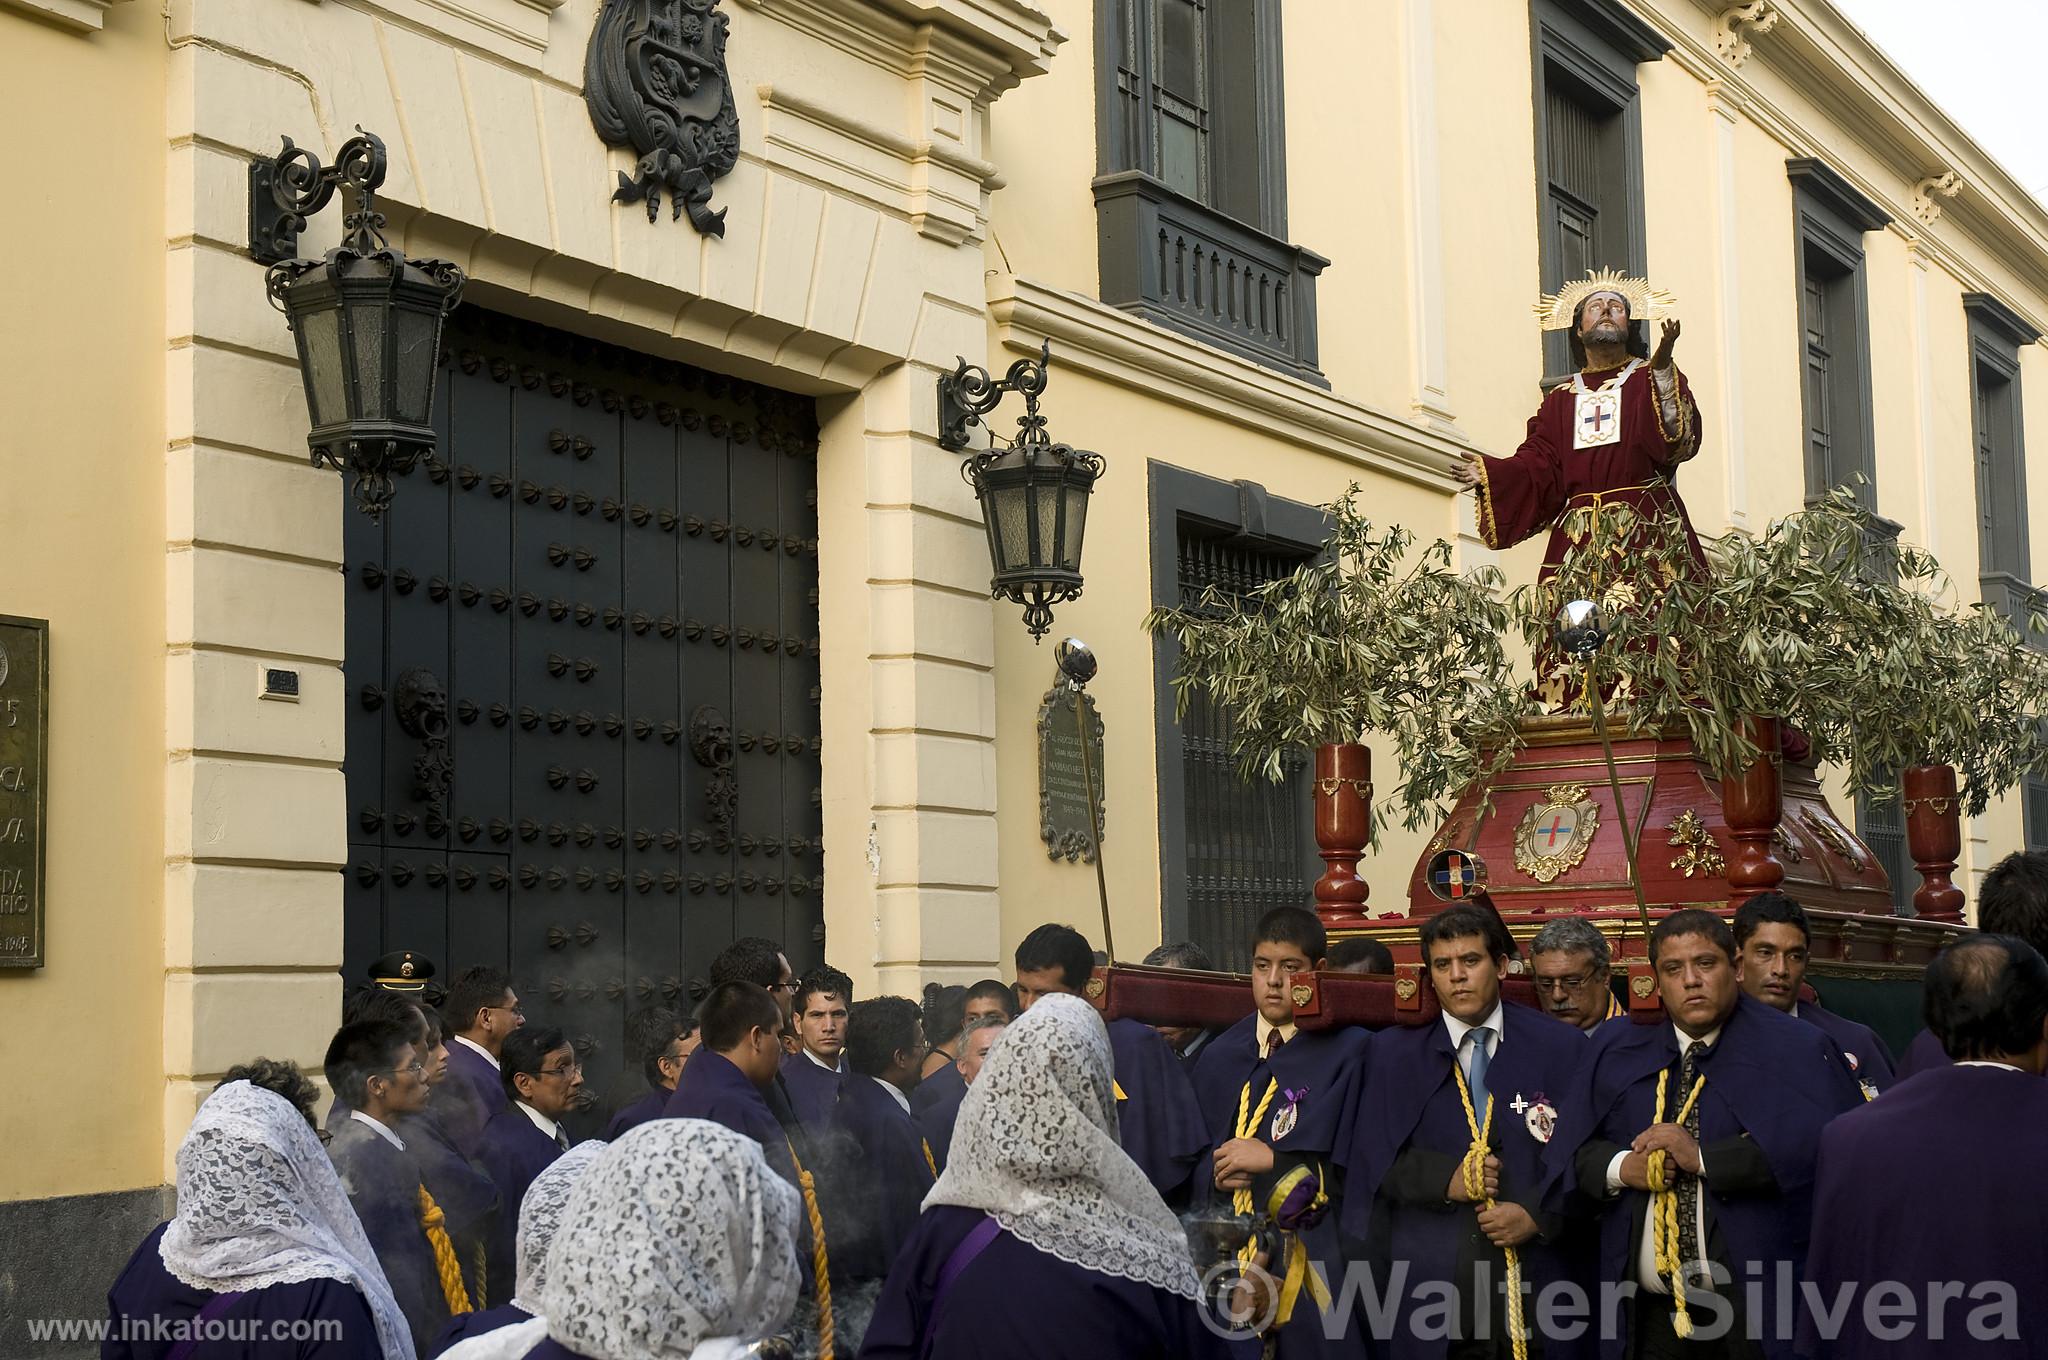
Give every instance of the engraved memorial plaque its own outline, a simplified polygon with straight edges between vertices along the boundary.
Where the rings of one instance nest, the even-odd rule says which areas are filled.
[[[1063,679],[1044,695],[1038,715],[1041,834],[1051,859],[1092,863],[1095,857],[1088,833],[1089,802],[1086,782],[1092,777],[1099,812],[1102,807],[1104,726],[1091,695],[1081,694],[1081,708],[1087,726],[1087,767],[1084,771],[1080,723],[1077,719],[1074,688]],[[1106,837],[1106,812],[1097,822],[1097,840]]]
[[[0,615],[0,968],[36,968],[44,965],[45,831],[47,753],[48,621]]]

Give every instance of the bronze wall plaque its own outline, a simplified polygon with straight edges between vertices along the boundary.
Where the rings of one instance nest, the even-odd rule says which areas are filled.
[[[1044,695],[1038,715],[1041,836],[1048,847],[1048,858],[1092,863],[1095,857],[1088,833],[1089,806],[1073,686],[1062,680]],[[1091,695],[1080,695],[1088,733],[1088,775],[1092,775],[1098,811],[1102,808],[1104,726]],[[1097,839],[1106,836],[1106,812],[1097,823]]]
[[[39,968],[45,964],[46,786],[48,760],[48,621],[0,615],[0,968]]]

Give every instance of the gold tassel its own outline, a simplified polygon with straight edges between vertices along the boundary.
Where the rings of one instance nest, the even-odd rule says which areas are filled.
[[[469,1313],[472,1309],[464,1282],[460,1262],[445,1227],[445,1215],[423,1184],[418,1189],[419,1223],[432,1249],[440,1286],[451,1315]]]
[[[789,1148],[792,1161],[796,1168],[813,1244],[813,1261],[819,1341],[818,1360],[834,1360],[835,1333],[825,1234],[812,1173],[805,1169],[790,1142]]]
[[[1472,1139],[1461,1165],[1467,1195],[1489,1208],[1496,1207],[1496,1199],[1484,1195],[1483,1167],[1490,1150],[1490,1130],[1495,1108],[1490,1099],[1484,1126],[1478,1120],[1464,1073],[1454,1059],[1453,1068],[1464,1113]],[[1512,1247],[1503,1247],[1506,1277],[1507,1321],[1514,1360],[1527,1360],[1527,1342],[1523,1321],[1521,1275],[1518,1251]]]
[[[1676,1191],[1668,1186],[1665,1178],[1667,1153],[1659,1148],[1646,1158],[1646,1176],[1653,1194],[1652,1229],[1656,1271],[1670,1278],[1674,1302],[1673,1333],[1681,1339],[1690,1337],[1693,1330],[1686,1299]],[[1672,1122],[1684,1125],[1705,1085],[1705,1077],[1700,1075]],[[1666,1122],[1664,1117],[1669,1068],[1659,1072],[1653,1124]]]

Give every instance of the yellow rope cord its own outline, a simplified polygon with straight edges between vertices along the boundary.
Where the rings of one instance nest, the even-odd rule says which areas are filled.
[[[1493,1209],[1497,1200],[1484,1194],[1484,1163],[1489,1155],[1491,1127],[1496,1103],[1490,1099],[1483,1126],[1477,1117],[1465,1075],[1454,1056],[1453,1071],[1471,1139],[1461,1165],[1465,1188],[1471,1199]],[[1514,1360],[1527,1360],[1527,1343],[1523,1320],[1519,1253],[1512,1246],[1503,1248],[1505,1262],[1507,1321]]]
[[[1254,1139],[1278,1090],[1277,1079],[1270,1078],[1266,1089],[1255,1110],[1251,1109],[1251,1083],[1247,1081],[1241,1092],[1239,1108],[1234,1135],[1241,1139]],[[1233,1192],[1233,1213],[1248,1216],[1254,1212],[1254,1195],[1248,1185]],[[1240,1260],[1249,1261],[1255,1253],[1254,1244],[1248,1242],[1240,1252]]]
[[[921,1147],[925,1163],[935,1182],[939,1175],[934,1156],[928,1140],[921,1138]]]
[[[824,1226],[818,1205],[813,1174],[803,1167],[793,1145],[786,1137],[792,1161],[798,1173],[799,1183],[811,1233],[819,1340],[818,1360],[834,1360],[835,1333]]]
[[[433,1252],[439,1284],[451,1315],[471,1312],[471,1305],[463,1279],[460,1262],[445,1227],[445,1215],[423,1184],[418,1189],[419,1222]]]
[[[1652,1228],[1656,1270],[1670,1279],[1674,1302],[1673,1329],[1680,1339],[1691,1336],[1692,1325],[1687,1306],[1679,1237],[1677,1190],[1667,1185],[1665,1177],[1667,1154],[1662,1148],[1649,1154],[1646,1160],[1646,1178],[1653,1194]],[[1704,1088],[1705,1076],[1699,1076],[1678,1112],[1671,1121],[1683,1126]],[[1659,1072],[1653,1124],[1664,1124],[1669,1068]]]
[[[487,1290],[487,1253],[485,1245],[480,1240],[476,1247],[474,1258],[474,1272],[475,1286],[473,1291],[473,1304],[479,1308],[488,1306],[489,1296]]]

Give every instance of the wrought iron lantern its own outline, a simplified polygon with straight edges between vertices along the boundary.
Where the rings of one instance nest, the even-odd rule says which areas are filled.
[[[355,502],[375,519],[393,499],[393,480],[436,446],[431,420],[444,320],[456,305],[466,280],[463,271],[447,261],[407,258],[384,238],[385,217],[375,209],[375,192],[384,182],[388,161],[382,140],[359,129],[328,168],[286,136],[277,158],[255,162],[251,170],[251,250],[258,260],[272,263],[266,277],[267,296],[285,316],[296,342],[311,424],[307,442],[313,462],[353,475]],[[342,243],[319,260],[290,258],[307,218],[325,208],[338,186],[348,195]]]
[[[1100,455],[1051,441],[1037,403],[1047,385],[1049,341],[1036,359],[1016,360],[1001,380],[992,380],[987,370],[961,361],[956,371],[939,379],[940,445],[956,452],[966,448],[969,427],[994,410],[1006,392],[1019,392],[1026,402],[1014,441],[991,435],[990,447],[971,455],[962,466],[963,475],[975,489],[986,527],[993,573],[990,593],[1024,605],[1024,622],[1033,639],[1041,642],[1053,622],[1052,606],[1077,598],[1083,590],[1081,563],[1089,498],[1104,465]]]

